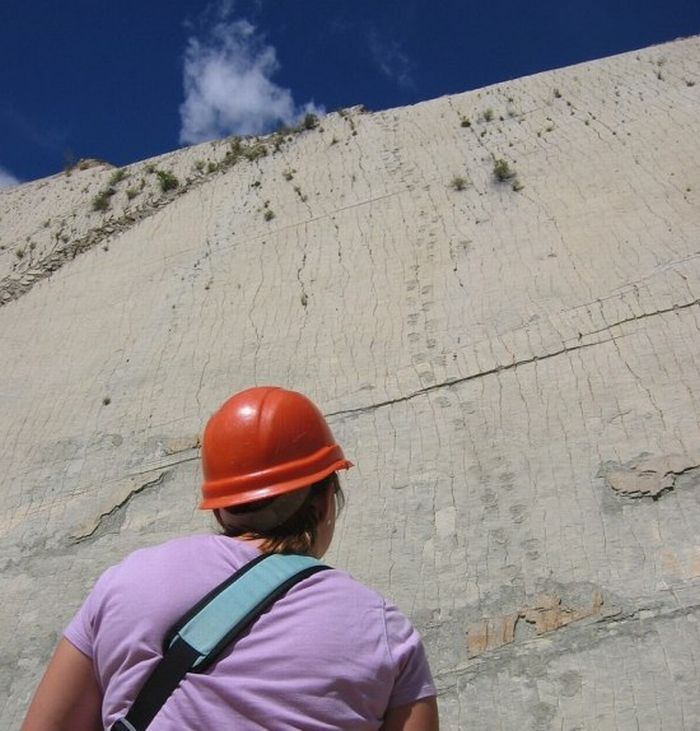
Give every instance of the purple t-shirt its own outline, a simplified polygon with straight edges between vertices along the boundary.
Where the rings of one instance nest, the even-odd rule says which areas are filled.
[[[170,731],[224,729],[377,730],[387,709],[436,695],[420,636],[404,616],[378,594],[339,570],[319,572],[299,582],[282,597],[203,674],[189,674],[168,700],[149,727],[149,731]],[[106,728],[125,715],[147,675],[158,662],[165,633],[191,606],[243,565],[259,554],[256,548],[241,541],[217,535],[194,535],[135,552],[103,574],[65,632],[66,639],[92,659],[103,695],[102,718]]]

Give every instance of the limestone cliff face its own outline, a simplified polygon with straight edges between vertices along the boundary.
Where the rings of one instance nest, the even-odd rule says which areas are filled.
[[[331,560],[396,599],[424,634],[441,694],[444,729],[697,729],[700,719],[697,688],[700,627],[700,39],[695,38],[372,115],[356,109],[324,118],[316,128],[266,138],[205,144],[116,171],[100,164],[0,192],[0,449],[3,697],[0,727],[15,728],[58,634],[100,571],[134,548],[209,525],[196,511],[198,434],[206,418],[229,393],[252,384],[281,384],[307,392],[318,401],[357,468],[345,480],[348,502]]]

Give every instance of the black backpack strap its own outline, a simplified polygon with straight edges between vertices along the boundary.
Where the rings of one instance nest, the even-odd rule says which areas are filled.
[[[113,731],[142,731],[147,728],[162,706],[178,685],[198,656],[198,652],[183,641],[178,640],[170,647],[146,681],[126,717],[118,721],[111,727]]]
[[[144,731],[187,672],[203,672],[213,663],[221,652],[228,646],[266,609],[296,583],[317,572],[331,568],[308,556],[271,554],[261,556],[247,564],[215,588],[186,613],[166,635],[163,657],[148,678],[126,716],[111,726],[111,731]]]

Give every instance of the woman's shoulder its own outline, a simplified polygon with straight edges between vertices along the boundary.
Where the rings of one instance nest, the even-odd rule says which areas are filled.
[[[145,558],[192,556],[198,556],[203,557],[211,553],[223,553],[239,555],[244,558],[253,557],[258,554],[257,549],[238,540],[232,539],[222,535],[207,533],[197,533],[172,538],[153,545],[137,549],[128,555],[125,560],[141,560]]]
[[[259,553],[254,547],[246,545],[242,542],[229,539],[223,536],[212,534],[192,534],[185,536],[173,538],[157,544],[136,549],[127,555],[118,563],[106,572],[113,579],[122,576],[137,578],[154,574],[175,576],[182,572],[192,573],[193,569],[198,573],[223,577],[253,559]]]
[[[371,587],[344,570],[330,566],[331,570],[318,572],[302,582],[302,589],[306,584],[311,590],[305,589],[303,593],[314,596],[313,601],[322,605],[332,603],[341,608],[341,614],[370,610],[374,613],[384,614],[390,604],[379,590]]]

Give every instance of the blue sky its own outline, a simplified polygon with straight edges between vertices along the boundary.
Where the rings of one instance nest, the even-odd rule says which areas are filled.
[[[269,131],[309,110],[319,113],[359,103],[374,111],[477,88],[492,83],[700,33],[700,0],[481,0],[238,0],[217,0],[211,4],[189,0],[61,0],[1,0],[0,5],[0,186],[60,172],[68,159],[97,156],[119,166],[213,137]]]

